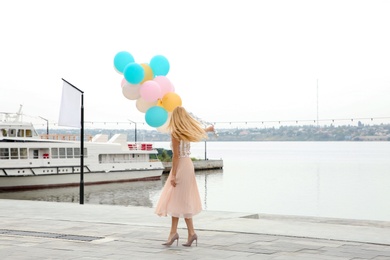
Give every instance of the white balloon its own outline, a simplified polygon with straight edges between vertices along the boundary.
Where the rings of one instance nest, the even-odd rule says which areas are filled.
[[[149,102],[148,102],[141,97],[137,99],[136,103],[136,107],[140,112],[145,113],[146,113],[147,110],[152,107],[156,105],[157,105],[157,101]]]
[[[130,100],[137,100],[139,97],[140,99],[140,89],[141,85],[139,84],[133,85],[135,84],[131,84],[127,82],[123,84],[122,88],[122,92],[125,97]]]

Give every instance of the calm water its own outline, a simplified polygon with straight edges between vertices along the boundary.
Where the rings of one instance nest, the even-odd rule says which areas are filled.
[[[224,159],[224,170],[196,172],[197,179],[204,209],[212,210],[291,215],[390,221],[390,142],[207,142],[207,157],[211,159]],[[166,178],[164,175],[161,181],[154,181],[90,186],[85,186],[85,203],[141,206],[154,207]],[[0,198],[40,200],[79,203],[79,188],[61,188],[9,193],[0,193]],[[205,158],[205,143],[192,144],[192,157]],[[155,147],[169,148],[169,142],[155,143]]]

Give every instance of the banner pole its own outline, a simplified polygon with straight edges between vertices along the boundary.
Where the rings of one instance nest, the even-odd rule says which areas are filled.
[[[73,88],[81,94],[81,102],[80,117],[80,122],[76,122],[70,122],[70,124],[68,120],[64,120],[66,121],[64,125],[68,126],[77,127],[80,127],[80,153],[79,151],[80,159],[80,192],[79,196],[80,204],[84,204],[84,95],[83,97],[84,92],[79,89],[69,82],[62,78],[62,79],[66,84],[63,85],[63,95],[61,104],[60,119],[59,121],[61,121],[62,115],[62,111],[63,107],[62,105],[64,98],[64,92],[65,86],[69,86]],[[73,114],[76,113],[76,108],[73,112]],[[77,103],[80,102],[80,100],[77,100]],[[69,110],[69,107],[66,108]],[[81,124],[78,126],[79,123]],[[74,98],[74,96],[71,97]],[[74,105],[73,102],[72,105]]]
[[[80,163],[81,167],[80,172],[80,204],[84,204],[84,103],[83,92],[81,95],[81,120],[80,139]]]

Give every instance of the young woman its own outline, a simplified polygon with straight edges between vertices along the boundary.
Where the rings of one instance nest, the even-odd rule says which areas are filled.
[[[201,212],[202,208],[200,197],[196,181],[193,164],[190,155],[190,142],[197,142],[207,138],[207,132],[215,131],[212,125],[204,129],[199,122],[194,119],[183,107],[176,107],[172,112],[170,121],[168,127],[171,133],[171,145],[173,154],[172,161],[172,167],[167,180],[162,190],[160,198],[156,207],[155,213],[161,216],[171,215],[172,219],[171,228],[167,242],[162,245],[172,245],[175,241],[178,245],[179,236],[177,230],[179,218],[183,217],[187,226],[188,232],[188,241],[182,246],[191,246],[194,241],[196,241],[196,246],[198,237],[194,229],[192,217]]]

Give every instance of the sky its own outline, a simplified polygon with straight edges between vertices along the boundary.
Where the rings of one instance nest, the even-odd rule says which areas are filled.
[[[137,110],[134,101],[124,97],[121,90],[122,75],[114,69],[113,60],[117,52],[124,51],[131,53],[137,63],[147,63],[156,55],[163,55],[169,60],[170,69],[166,77],[172,82],[186,109],[205,121],[216,123],[216,127],[223,127],[230,122],[250,122],[312,120],[321,119],[377,118],[374,122],[390,123],[390,36],[390,1],[366,0],[306,0],[271,0],[267,1],[255,0],[144,0],[140,1],[126,0],[56,0],[15,0],[0,2],[0,89],[0,112],[16,112],[22,103],[24,114],[46,118],[52,124],[58,122],[63,78],[84,92],[85,122],[95,122],[96,127],[100,122],[145,122],[145,114]]]

